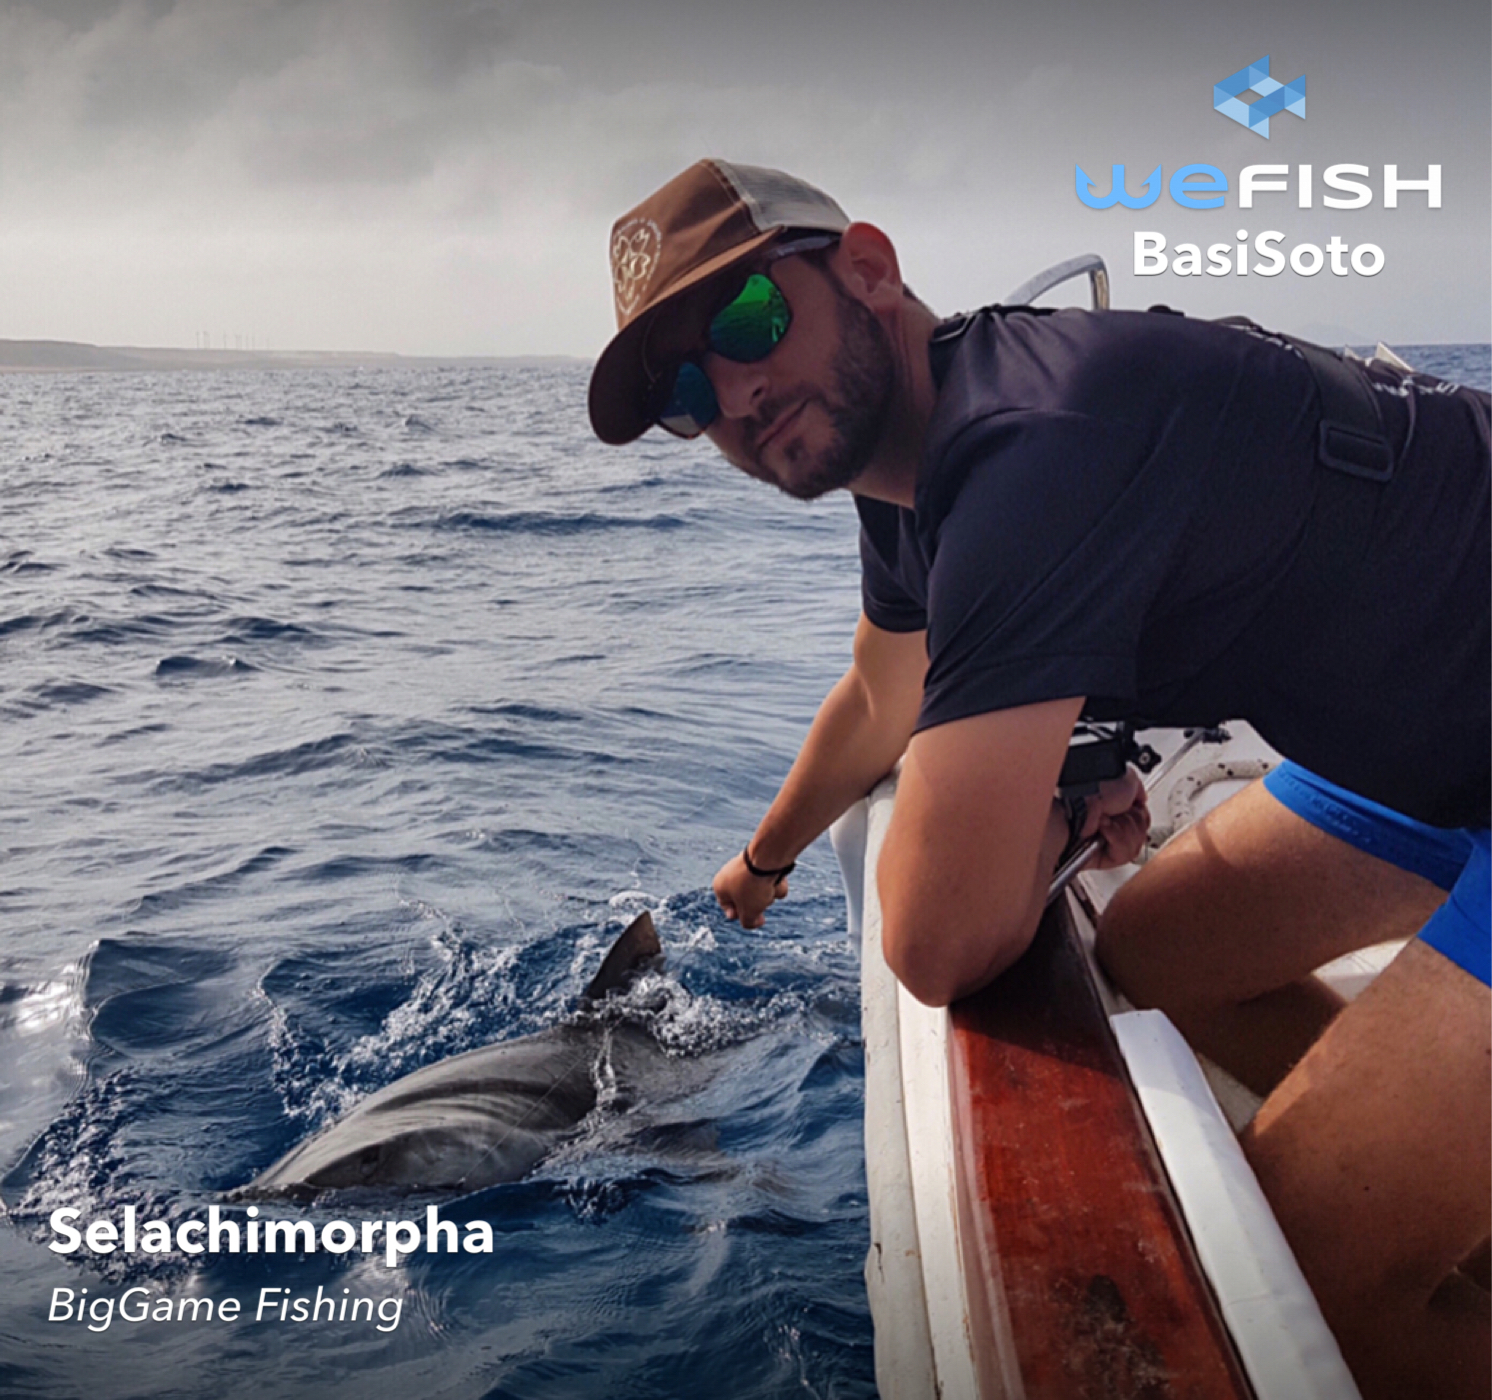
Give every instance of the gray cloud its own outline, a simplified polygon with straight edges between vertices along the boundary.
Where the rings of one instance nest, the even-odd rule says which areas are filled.
[[[686,163],[708,152],[797,170],[894,234],[918,290],[946,310],[997,296],[1047,260],[1091,247],[1109,257],[1122,303],[1168,299],[1204,315],[1244,310],[1289,329],[1311,321],[1355,324],[1405,339],[1485,336],[1488,279],[1486,75],[1492,28],[1484,5],[1455,0],[1427,16],[1381,2],[1344,11],[1322,0],[1214,9],[1165,0],[1096,9],[1077,0],[981,6],[958,0],[876,5],[777,0],[710,11],[671,0],[605,5],[596,0],[177,0],[0,0],[0,335],[188,343],[199,329],[244,331],[270,343],[453,352],[594,351],[608,332],[603,243],[612,218]],[[1381,242],[1390,260],[1377,279],[1134,279],[1127,270],[1134,228],[1161,228],[1173,239],[1231,240],[1244,211],[1088,211],[1072,193],[1074,163],[1103,178],[1112,162],[1167,168],[1200,159],[1234,173],[1247,162],[1444,164],[1445,207],[1332,215],[1278,199],[1257,211],[1296,240],[1340,233]],[[1309,120],[1281,119],[1269,144],[1210,111],[1210,82],[1258,56],[1265,45],[1282,76],[1309,75]]]

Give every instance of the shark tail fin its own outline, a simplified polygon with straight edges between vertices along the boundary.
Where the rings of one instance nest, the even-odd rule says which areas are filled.
[[[651,914],[645,911],[630,923],[607,954],[598,972],[582,994],[586,1000],[599,1000],[614,990],[625,989],[640,966],[662,951]]]

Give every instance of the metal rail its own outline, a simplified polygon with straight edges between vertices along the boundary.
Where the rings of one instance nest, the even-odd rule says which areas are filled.
[[[1094,310],[1107,310],[1110,306],[1110,287],[1106,266],[1101,256],[1094,254],[1083,254],[1068,259],[1047,269],[1024,282],[1004,298],[1002,305],[1021,306],[1032,304],[1037,298],[1075,276],[1088,273]]]

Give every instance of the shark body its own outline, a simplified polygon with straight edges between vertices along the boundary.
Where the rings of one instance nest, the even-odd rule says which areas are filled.
[[[592,1015],[527,1036],[466,1052],[417,1070],[363,1100],[342,1117],[289,1152],[234,1195],[235,1199],[308,1199],[326,1190],[366,1188],[468,1192],[522,1177],[596,1107],[601,1084],[613,1078],[621,1085],[642,1079],[665,1058],[654,1039],[636,1024]],[[583,1006],[595,1004],[612,991],[624,989],[640,969],[658,958],[660,947],[651,916],[645,911],[621,934],[583,995]]]

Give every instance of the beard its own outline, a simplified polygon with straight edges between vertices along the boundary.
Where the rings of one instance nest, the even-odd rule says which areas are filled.
[[[833,429],[830,443],[804,471],[785,481],[773,473],[769,479],[787,494],[801,500],[814,500],[833,490],[851,485],[866,469],[880,441],[889,411],[895,380],[895,362],[889,336],[877,317],[860,301],[845,291],[831,274],[827,277],[835,297],[839,343],[832,366],[834,397],[820,396],[818,400],[828,414]],[[797,453],[787,453],[790,466],[797,467],[808,460],[807,448]]]

